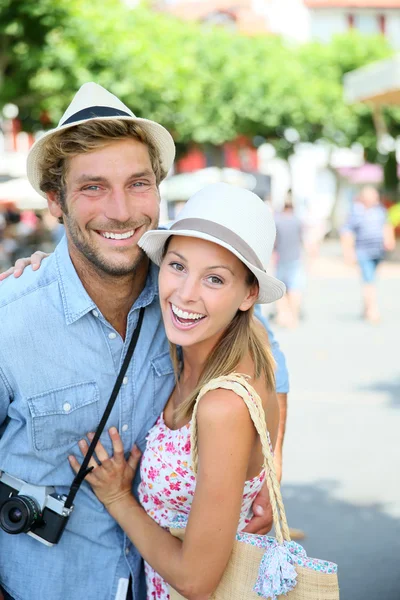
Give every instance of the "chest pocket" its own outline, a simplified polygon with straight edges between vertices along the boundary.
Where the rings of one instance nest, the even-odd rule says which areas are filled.
[[[153,415],[158,417],[161,413],[165,406],[169,397],[171,394],[175,384],[174,372],[169,352],[167,351],[151,360],[152,372],[153,398]]]
[[[56,389],[27,398],[32,421],[32,436],[34,448],[39,451],[48,450],[74,444],[80,439],[85,436],[87,432],[95,430],[100,420],[99,409],[99,391],[96,382],[85,382]]]

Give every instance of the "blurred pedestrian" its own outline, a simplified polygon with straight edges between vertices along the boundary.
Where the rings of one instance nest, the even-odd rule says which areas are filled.
[[[286,295],[277,302],[277,320],[278,324],[284,327],[296,327],[299,320],[303,290],[305,282],[305,274],[303,254],[303,246],[302,223],[300,219],[296,214],[293,206],[291,193],[289,192],[286,198],[283,211],[275,215],[275,221],[277,234],[275,246],[276,254],[276,276],[285,283],[287,290]]]
[[[392,225],[388,222],[386,209],[381,205],[378,191],[373,186],[365,186],[361,190],[357,199],[354,203],[347,222],[342,230],[341,238],[344,257],[345,261],[350,264],[358,263],[361,272],[363,304],[363,317],[370,322],[377,322],[381,319],[377,300],[376,279],[376,271],[386,252],[394,250],[395,244],[394,231]]]

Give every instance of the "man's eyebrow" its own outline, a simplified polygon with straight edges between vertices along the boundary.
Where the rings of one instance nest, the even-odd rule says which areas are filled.
[[[77,183],[94,182],[107,182],[107,178],[101,176],[86,174],[82,174],[76,181]],[[144,171],[136,172],[130,174],[127,180],[130,181],[130,180],[148,176],[154,176],[154,172],[149,169]]]
[[[139,172],[134,173],[129,176],[129,179],[138,178],[148,176],[155,176],[154,171],[150,169],[146,169],[146,170]]]
[[[78,183],[84,183],[89,181],[92,182],[105,182],[107,178],[100,176],[96,176],[88,174],[83,174],[75,181]]]
[[[210,265],[212,266],[207,266],[205,270],[210,270],[220,268],[225,269],[231,272],[232,275],[236,275],[233,271],[229,266],[225,265]],[[188,260],[185,257],[174,250],[169,250],[166,255],[170,254],[174,254],[180,258],[180,259],[184,261]]]

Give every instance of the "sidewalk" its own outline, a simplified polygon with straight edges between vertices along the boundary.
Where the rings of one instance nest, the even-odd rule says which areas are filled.
[[[304,301],[305,319],[295,331],[277,328],[272,321],[274,332],[287,357],[291,383],[283,468],[283,490],[290,526],[304,529],[307,535],[304,545],[309,555],[328,559],[338,563],[342,600],[400,600],[400,485],[399,480],[400,446],[399,442],[400,420],[400,263],[392,261],[381,266],[378,281],[378,292],[382,308],[383,322],[376,326],[361,320],[360,282],[357,269],[343,265],[338,243],[329,241],[322,249],[321,256],[312,266]]]

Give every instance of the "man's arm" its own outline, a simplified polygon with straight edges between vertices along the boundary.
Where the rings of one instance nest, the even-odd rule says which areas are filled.
[[[279,426],[277,439],[274,450],[275,462],[276,469],[279,481],[282,473],[282,449],[286,425],[287,409],[287,394],[289,390],[289,377],[285,357],[269,325],[268,320],[262,315],[260,305],[256,305],[255,312],[256,316],[266,329],[273,354],[276,364],[276,389],[279,408]],[[254,516],[244,531],[259,534],[266,534],[271,530],[273,522],[272,519],[272,509],[269,497],[268,489],[265,484],[261,491],[254,501],[253,506]]]
[[[289,377],[285,357],[271,329],[267,318],[262,315],[260,305],[256,305],[255,314],[267,331],[271,347],[276,363],[276,389],[279,408],[279,425],[278,434],[274,450],[275,465],[278,478],[280,482],[282,475],[282,459],[283,445],[286,427],[287,413],[287,396],[289,389]]]
[[[272,352],[276,363],[276,391],[278,395],[283,394],[287,395],[289,391],[289,380],[288,369],[287,369],[285,356],[282,351],[271,329],[267,318],[262,315],[260,305],[256,305],[255,311],[255,315],[267,331]]]

